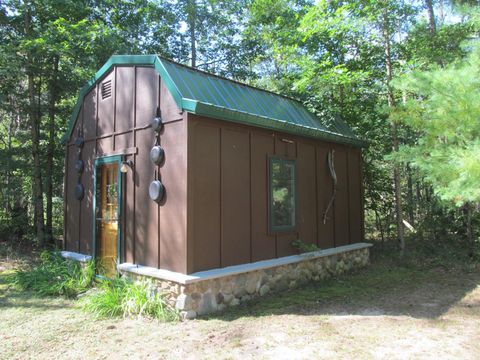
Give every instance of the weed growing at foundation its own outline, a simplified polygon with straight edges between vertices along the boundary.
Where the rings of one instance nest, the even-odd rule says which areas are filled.
[[[294,248],[297,248],[301,253],[312,252],[321,250],[317,245],[310,243],[306,243],[299,239],[295,239],[297,240],[293,240],[291,244]]]
[[[166,296],[152,289],[148,282],[134,282],[121,278],[111,279],[100,280],[97,287],[98,289],[82,298],[82,305],[85,310],[101,318],[110,317],[144,317],[157,319],[163,321],[175,321],[179,319],[179,314],[166,300]]]
[[[40,262],[36,265],[29,269],[24,269],[16,271],[12,277],[12,283],[24,290],[31,290],[42,296],[57,296],[74,297],[84,292],[92,286],[95,273],[95,270],[93,261],[86,263],[83,268],[78,262],[65,260],[58,252],[53,252],[43,251],[40,256]]]

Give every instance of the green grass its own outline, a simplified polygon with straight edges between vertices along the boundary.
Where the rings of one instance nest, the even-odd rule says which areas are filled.
[[[398,267],[394,268],[383,265],[376,265],[372,267],[326,280],[319,283],[312,283],[300,288],[270,295],[253,301],[246,306],[241,306],[236,309],[231,309],[222,315],[227,319],[242,316],[262,316],[288,313],[293,309],[314,310],[320,306],[331,303],[347,304],[353,300],[366,303],[378,297],[381,293],[393,291],[397,287],[408,289],[425,282],[431,274],[415,269]]]
[[[30,267],[17,270],[7,274],[3,274],[3,281],[14,286],[22,291],[29,291],[41,296],[62,296],[68,298],[74,298],[81,294],[86,293],[82,298],[81,305],[84,309],[98,317],[106,318],[111,317],[141,317],[152,318],[164,321],[172,321],[180,319],[178,312],[167,303],[165,294],[161,294],[153,290],[152,286],[146,282],[132,282],[122,278],[95,281],[95,265],[93,261],[87,263],[82,267],[78,262],[66,260],[57,252],[49,252],[45,251],[41,253],[39,261]]]
[[[247,305],[242,305],[237,308],[231,308],[220,317],[226,319],[231,319],[248,316],[262,316],[288,313],[295,309],[305,309],[305,312],[315,311],[325,305],[338,304],[348,305],[378,303],[378,299],[384,294],[393,293],[402,288],[405,295],[434,282],[442,282],[443,272],[456,273],[470,273],[479,270],[479,262],[474,259],[470,259],[462,243],[446,242],[414,242],[410,240],[405,253],[401,255],[398,250],[395,242],[386,243],[383,248],[378,244],[371,248],[371,263],[368,267],[316,283],[310,283],[300,288],[269,295],[252,301]],[[209,317],[219,317],[213,314]]]
[[[87,262],[83,268],[78,262],[65,260],[58,252],[50,252],[44,251],[40,256],[40,262],[31,268],[27,269],[17,270],[11,277],[12,283],[23,290],[30,290],[42,296],[56,296],[75,297],[79,294],[84,292],[92,286],[95,273],[94,262]]]
[[[82,300],[82,307],[87,311],[92,313],[100,318],[115,317],[144,317],[157,319],[163,321],[175,321],[179,319],[179,315],[177,311],[166,302],[166,295],[158,292],[146,281],[140,282],[132,282],[122,278],[101,280],[98,284],[98,290],[86,295]]]

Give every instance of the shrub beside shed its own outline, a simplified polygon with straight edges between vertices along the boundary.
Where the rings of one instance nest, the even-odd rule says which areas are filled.
[[[363,243],[363,206],[361,160],[361,148],[363,144],[340,119],[327,128],[298,101],[181,65],[153,55],[143,56],[113,56],[81,91],[65,137],[65,220],[64,255],[68,257],[96,257],[100,274],[111,276],[118,271],[134,276],[146,276],[156,280],[159,287],[168,288],[179,309],[189,317],[214,311],[272,290],[295,286],[304,281],[323,278],[368,263],[368,245]],[[298,244],[312,244],[323,250],[305,254],[299,254]]]

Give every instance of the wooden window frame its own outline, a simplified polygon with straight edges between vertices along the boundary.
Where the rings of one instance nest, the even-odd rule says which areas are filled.
[[[289,233],[293,233],[297,231],[298,225],[298,194],[297,185],[298,181],[297,170],[297,163],[296,159],[278,156],[269,156],[268,159],[268,233],[270,234]],[[275,226],[273,223],[273,188],[272,184],[273,176],[272,169],[273,171],[273,163],[277,161],[285,163],[293,164],[293,185],[294,207],[294,225],[287,225]]]

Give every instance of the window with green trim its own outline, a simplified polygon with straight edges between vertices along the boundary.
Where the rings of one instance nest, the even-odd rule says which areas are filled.
[[[296,161],[294,160],[275,157],[269,157],[269,222],[270,232],[282,232],[294,230],[296,226]]]

